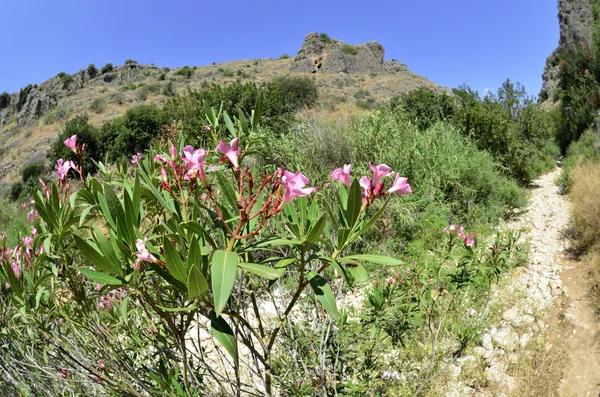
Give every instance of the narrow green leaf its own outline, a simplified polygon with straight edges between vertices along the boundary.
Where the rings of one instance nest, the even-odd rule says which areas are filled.
[[[234,285],[239,261],[237,253],[229,251],[218,250],[214,252],[211,265],[212,279],[212,285],[214,300],[215,311],[218,317],[226,305]]]
[[[127,324],[128,320],[128,297],[127,297],[122,301],[121,306],[121,318],[123,323],[126,324]]]
[[[360,261],[371,262],[377,264],[393,266],[401,265],[403,262],[397,259],[385,256],[378,255],[364,254],[353,255],[347,256],[339,260],[343,262],[356,260]]]
[[[238,364],[238,353],[237,342],[232,329],[226,321],[216,313],[213,311],[210,312],[211,327],[211,331],[214,336],[221,344],[227,351],[234,361],[236,368]]]
[[[310,285],[314,292],[317,300],[333,320],[337,320],[339,318],[339,314],[333,292],[331,288],[327,283],[320,275],[313,271],[309,271],[307,274],[308,280],[309,278]]]
[[[217,171],[216,173],[219,184],[227,201],[233,210],[238,209],[237,203],[238,199],[236,191],[230,181],[225,176],[222,172]]]
[[[285,272],[285,267],[277,268],[272,268],[264,265],[253,263],[239,263],[238,266],[244,270],[264,278],[271,280],[275,280],[281,277]]]
[[[361,235],[371,228],[379,219],[383,214],[390,200],[390,196],[388,198],[382,206],[376,213],[361,229],[352,235],[349,241],[350,243],[352,242]]]
[[[163,240],[165,255],[165,260],[167,268],[170,274],[174,277],[179,281],[186,283],[187,279],[185,266],[177,250],[170,240],[165,236]]]
[[[276,239],[271,239],[265,240],[254,245],[254,247],[259,248],[285,245],[286,246],[301,245],[303,241],[293,239],[275,238]]]
[[[305,243],[309,246],[317,241],[320,237],[326,225],[327,221],[327,213],[324,213],[319,219],[309,233],[305,240]]]
[[[360,210],[362,206],[362,197],[361,188],[358,179],[354,178],[352,183],[350,189],[347,200],[347,216],[346,216],[349,228],[352,228],[355,224],[360,214]]]
[[[79,268],[80,273],[87,277],[92,281],[105,285],[123,285],[122,280],[113,277],[105,274],[85,267]]]
[[[192,265],[190,269],[188,277],[188,298],[193,299],[199,297],[205,293],[209,289],[208,283],[206,279],[196,265]]]
[[[223,114],[223,118],[225,122],[226,126],[230,133],[233,137],[236,137],[236,132],[234,124],[231,119],[229,115],[225,112]]]
[[[352,276],[356,282],[362,283],[368,281],[369,278],[366,269],[361,265],[357,263],[353,264],[350,264],[346,265],[346,269]]]
[[[198,308],[197,305],[193,305],[188,307],[178,308],[174,308],[157,305],[161,310],[168,312],[188,312],[194,310]]]
[[[104,272],[113,274],[122,275],[124,271],[120,267],[118,268],[111,266],[111,262],[106,259],[95,247],[95,244],[89,242],[74,234],[73,236],[76,244],[79,250],[83,255],[95,268]]]

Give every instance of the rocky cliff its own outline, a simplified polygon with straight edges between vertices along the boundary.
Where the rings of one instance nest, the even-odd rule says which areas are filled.
[[[559,62],[560,54],[577,49],[582,46],[591,46],[593,38],[592,28],[593,16],[590,0],[558,0],[558,16],[560,28],[560,37],[558,47],[547,59],[545,69],[544,69],[542,90],[540,94],[540,99],[552,99],[555,97],[560,67]]]
[[[292,66],[292,72],[315,73],[331,73],[364,74],[391,72],[399,70],[408,70],[405,65],[395,62],[384,62],[384,56],[385,52],[383,46],[377,42],[373,41],[354,46],[339,40],[331,39],[326,34],[310,33],[306,37],[302,46],[299,50]]]
[[[106,73],[97,72],[93,77],[88,69],[84,69],[73,75],[57,76],[50,79],[39,85],[33,84],[23,88],[17,93],[11,94],[8,106],[0,110],[0,129],[12,120],[18,125],[23,125],[35,122],[38,118],[54,108],[62,98],[72,95],[91,81],[96,86],[116,85],[140,80],[164,70],[154,66],[131,64],[117,67]]]

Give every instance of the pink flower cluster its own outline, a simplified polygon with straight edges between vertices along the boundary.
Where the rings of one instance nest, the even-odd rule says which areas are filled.
[[[371,178],[364,176],[359,180],[362,191],[363,201],[371,204],[375,199],[386,194],[394,194],[406,195],[412,193],[411,187],[408,183],[408,178],[401,177],[399,173],[395,173],[390,167],[385,164],[376,165],[369,163],[372,174]],[[351,182],[350,176],[352,168],[352,164],[347,164],[340,168],[334,170],[330,177],[343,183],[350,188]],[[381,179],[395,174],[396,176],[394,181],[387,191],[384,191],[385,187]]]
[[[112,290],[107,293],[107,294],[100,296],[98,304],[98,308],[104,310],[108,312],[114,307],[115,303],[119,302],[127,296],[127,291],[123,288]]]
[[[141,263],[144,262],[158,263],[157,258],[153,256],[147,248],[145,240],[137,239],[136,242],[136,247],[138,251],[136,261],[134,266],[134,270],[139,270]]]
[[[444,232],[453,235],[457,235],[464,242],[467,247],[472,247],[475,245],[476,233],[471,233],[465,234],[463,226],[458,226],[452,223],[450,226],[443,229]]]
[[[33,246],[34,240],[37,235],[37,230],[32,226],[31,232],[31,236],[27,235],[21,238],[21,242],[14,247],[12,249],[6,245],[6,239],[7,235],[4,231],[0,236],[0,241],[2,241],[2,245],[0,248],[0,261],[7,263],[9,263],[17,279],[21,277],[24,267],[32,269],[36,257],[40,255],[44,252],[44,248],[42,244],[36,251]],[[6,287],[7,288],[11,287],[7,282]]]

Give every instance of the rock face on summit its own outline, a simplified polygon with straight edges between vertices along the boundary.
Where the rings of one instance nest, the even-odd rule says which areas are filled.
[[[336,73],[359,74],[382,73],[387,71],[383,61],[384,53],[384,49],[382,45],[375,41],[368,42],[357,46],[353,46],[341,41],[322,37],[317,33],[310,33],[306,37],[302,46],[299,50],[292,66],[292,72],[315,73]]]
[[[556,92],[558,81],[558,75],[560,71],[559,60],[560,54],[569,51],[575,50],[582,46],[591,46],[593,38],[592,26],[593,16],[590,0],[558,0],[558,16],[560,27],[560,36],[558,48],[548,57],[543,76],[543,84],[540,96],[552,99]]]

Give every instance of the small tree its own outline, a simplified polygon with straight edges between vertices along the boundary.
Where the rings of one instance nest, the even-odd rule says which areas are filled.
[[[112,63],[108,63],[102,67],[101,72],[103,74],[111,72],[113,70],[113,66]]]
[[[139,63],[135,60],[131,59],[127,59],[125,62],[126,65],[136,65]]]
[[[89,74],[91,78],[93,78],[97,75],[98,71],[98,70],[95,65],[93,63],[89,65],[87,69],[88,73]]]

